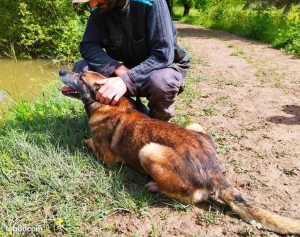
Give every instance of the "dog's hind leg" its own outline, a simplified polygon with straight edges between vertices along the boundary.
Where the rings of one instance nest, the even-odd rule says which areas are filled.
[[[193,188],[186,181],[183,175],[174,168],[175,163],[180,166],[180,159],[178,159],[178,155],[175,149],[155,143],[151,143],[146,145],[140,150],[139,155],[141,165],[145,172],[152,177],[153,181],[147,184],[146,187],[152,192],[160,192],[168,196],[184,201],[188,202],[192,202],[193,197]]]

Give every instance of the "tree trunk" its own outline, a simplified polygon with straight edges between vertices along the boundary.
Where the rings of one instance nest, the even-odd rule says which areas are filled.
[[[247,0],[246,4],[244,5],[243,10],[244,10],[248,9],[251,3],[251,0]]]
[[[187,16],[189,13],[191,6],[190,4],[184,4],[184,11],[183,16]]]
[[[290,11],[292,4],[292,0],[288,0],[285,7],[283,14],[287,16]]]

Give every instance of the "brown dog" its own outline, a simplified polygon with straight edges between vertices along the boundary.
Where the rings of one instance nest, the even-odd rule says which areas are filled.
[[[284,217],[258,207],[244,199],[241,195],[225,178],[222,173],[219,159],[212,140],[198,124],[185,128],[174,124],[153,119],[137,111],[129,100],[123,97],[115,106],[104,105],[95,100],[95,96],[99,87],[94,83],[100,79],[104,79],[103,75],[93,72],[75,73],[61,70],[59,74],[61,79],[68,87],[60,89],[64,95],[79,98],[83,101],[87,113],[89,117],[89,125],[92,135],[86,142],[93,150],[98,158],[109,165],[117,162],[121,162],[142,170],[152,177],[154,181],[146,184],[151,192],[160,192],[170,197],[190,203],[197,203],[207,199],[212,192],[226,203],[247,222],[254,222],[268,230],[284,234],[300,234],[300,220]]]

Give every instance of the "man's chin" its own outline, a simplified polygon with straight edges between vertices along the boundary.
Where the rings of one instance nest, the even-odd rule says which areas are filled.
[[[106,11],[105,9],[105,13],[109,13],[114,7],[116,3],[116,0],[111,0],[108,5]]]

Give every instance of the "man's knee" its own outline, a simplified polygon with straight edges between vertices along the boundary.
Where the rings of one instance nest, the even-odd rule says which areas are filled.
[[[175,70],[171,68],[168,68],[159,70],[153,72],[149,78],[148,82],[150,86],[151,90],[151,94],[167,94],[170,96],[176,96],[180,90],[181,85],[182,86],[183,82],[183,78],[181,74]]]
[[[176,96],[179,92],[183,81],[183,77],[181,73],[171,68],[167,68],[159,70],[153,72],[146,83],[142,89],[145,97],[146,96],[149,101],[148,106],[150,110],[150,117],[162,120],[168,121],[174,114],[175,109],[173,104]]]

